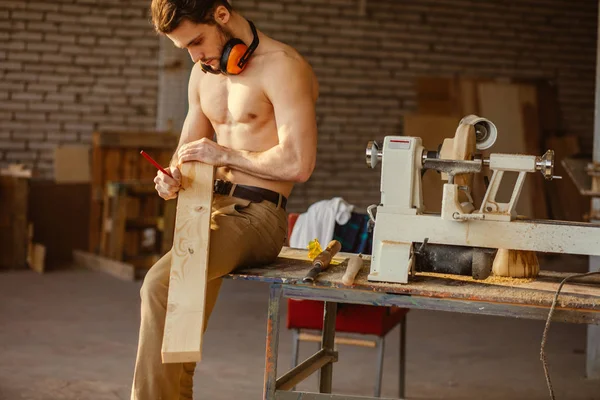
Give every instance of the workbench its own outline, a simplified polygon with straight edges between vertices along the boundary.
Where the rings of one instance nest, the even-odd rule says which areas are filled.
[[[341,263],[333,266],[319,275],[314,284],[303,284],[302,279],[311,267],[307,251],[284,248],[276,261],[269,265],[253,268],[245,268],[228,275],[230,279],[265,282],[270,283],[266,347],[266,359],[263,400],[326,400],[336,400],[368,399],[364,397],[331,394],[332,366],[337,359],[337,353],[334,349],[335,327],[335,317],[338,303],[348,303],[434,310],[544,320],[548,317],[549,311],[559,284],[569,273],[544,271],[534,280],[491,277],[483,281],[475,281],[471,277],[418,273],[406,285],[375,282],[368,282],[367,277],[370,266],[367,258],[352,287],[344,286],[341,281],[345,268],[344,260],[349,254],[340,253],[334,259]],[[277,360],[281,301],[282,297],[325,301],[322,347],[318,352],[287,373],[277,378]],[[553,321],[600,325],[600,277],[592,276],[571,281],[563,286],[553,316]],[[320,393],[288,391],[320,368],[319,383]]]

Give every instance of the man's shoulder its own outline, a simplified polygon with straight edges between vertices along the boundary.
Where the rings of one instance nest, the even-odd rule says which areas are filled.
[[[308,62],[300,53],[290,46],[284,45],[279,47],[271,49],[261,55],[261,74],[270,79],[283,75],[288,77],[301,75],[310,76],[313,74],[312,68]]]
[[[289,45],[270,38],[263,52],[257,56],[263,59],[263,68],[267,68],[272,67],[277,68],[281,66],[285,66],[289,67],[294,65],[306,67],[310,67],[308,63],[300,53],[296,49]]]
[[[278,65],[280,64],[289,66],[294,65],[305,67],[311,67],[307,61],[298,51],[293,48],[288,46],[289,48],[283,49],[279,52],[273,54],[273,60],[274,64]]]

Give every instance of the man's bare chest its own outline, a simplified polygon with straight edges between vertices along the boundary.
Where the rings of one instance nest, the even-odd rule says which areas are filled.
[[[240,124],[256,123],[272,116],[273,112],[271,104],[266,97],[260,85],[252,80],[248,79],[217,77],[210,77],[214,79],[206,79],[202,82],[200,90],[200,100],[202,109],[207,118],[214,124],[225,124],[229,125]]]

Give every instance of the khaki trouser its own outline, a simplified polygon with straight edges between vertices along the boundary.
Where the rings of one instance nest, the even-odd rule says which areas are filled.
[[[207,291],[206,295],[205,328],[216,301],[223,277],[238,267],[270,263],[277,257],[283,245],[287,232],[287,221],[286,212],[271,202],[252,203],[247,200],[214,194],[212,209]],[[170,251],[152,267],[147,274],[141,289],[141,321],[138,350],[132,389],[131,400],[167,400],[192,399],[193,378],[195,363],[175,364],[162,364],[161,354],[171,263]]]

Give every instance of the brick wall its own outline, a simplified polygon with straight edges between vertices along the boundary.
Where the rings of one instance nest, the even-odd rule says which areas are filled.
[[[594,100],[597,11],[598,1],[537,0],[366,0],[366,15],[360,15],[360,0],[289,0],[267,1],[236,0],[232,3],[265,32],[297,48],[313,65],[321,85],[321,95],[318,106],[319,145],[317,167],[313,176],[306,184],[297,186],[290,201],[290,210],[302,210],[315,201],[340,195],[361,209],[379,201],[379,167],[375,170],[367,168],[364,159],[364,151],[368,140],[381,140],[385,135],[401,133],[402,115],[416,109],[414,78],[420,75],[463,75],[481,77],[549,79],[557,84],[565,132],[581,136],[583,145],[590,148],[592,141]]]
[[[59,143],[89,143],[95,129],[136,129],[151,130],[155,128],[156,118],[158,40],[148,22],[148,0],[0,0],[0,163],[21,162],[35,166],[42,176],[51,176],[53,149]]]
[[[550,79],[557,84],[565,131],[581,136],[584,147],[592,144],[597,0],[539,0],[366,0],[366,13],[361,16],[359,0],[234,0],[233,4],[267,34],[294,46],[312,63],[321,84],[321,95],[318,105],[319,146],[317,167],[310,181],[296,188],[290,202],[290,210],[302,210],[315,201],[340,195],[360,208],[379,201],[379,171],[365,168],[364,153],[366,141],[401,132],[403,114],[415,110],[414,77],[421,75],[448,75],[459,74],[482,77]],[[88,142],[92,130],[116,127],[153,128],[155,119],[158,41],[147,23],[146,10],[151,0],[13,0],[1,0],[0,5],[0,161],[36,161],[41,170],[50,171],[49,149],[60,142]]]

